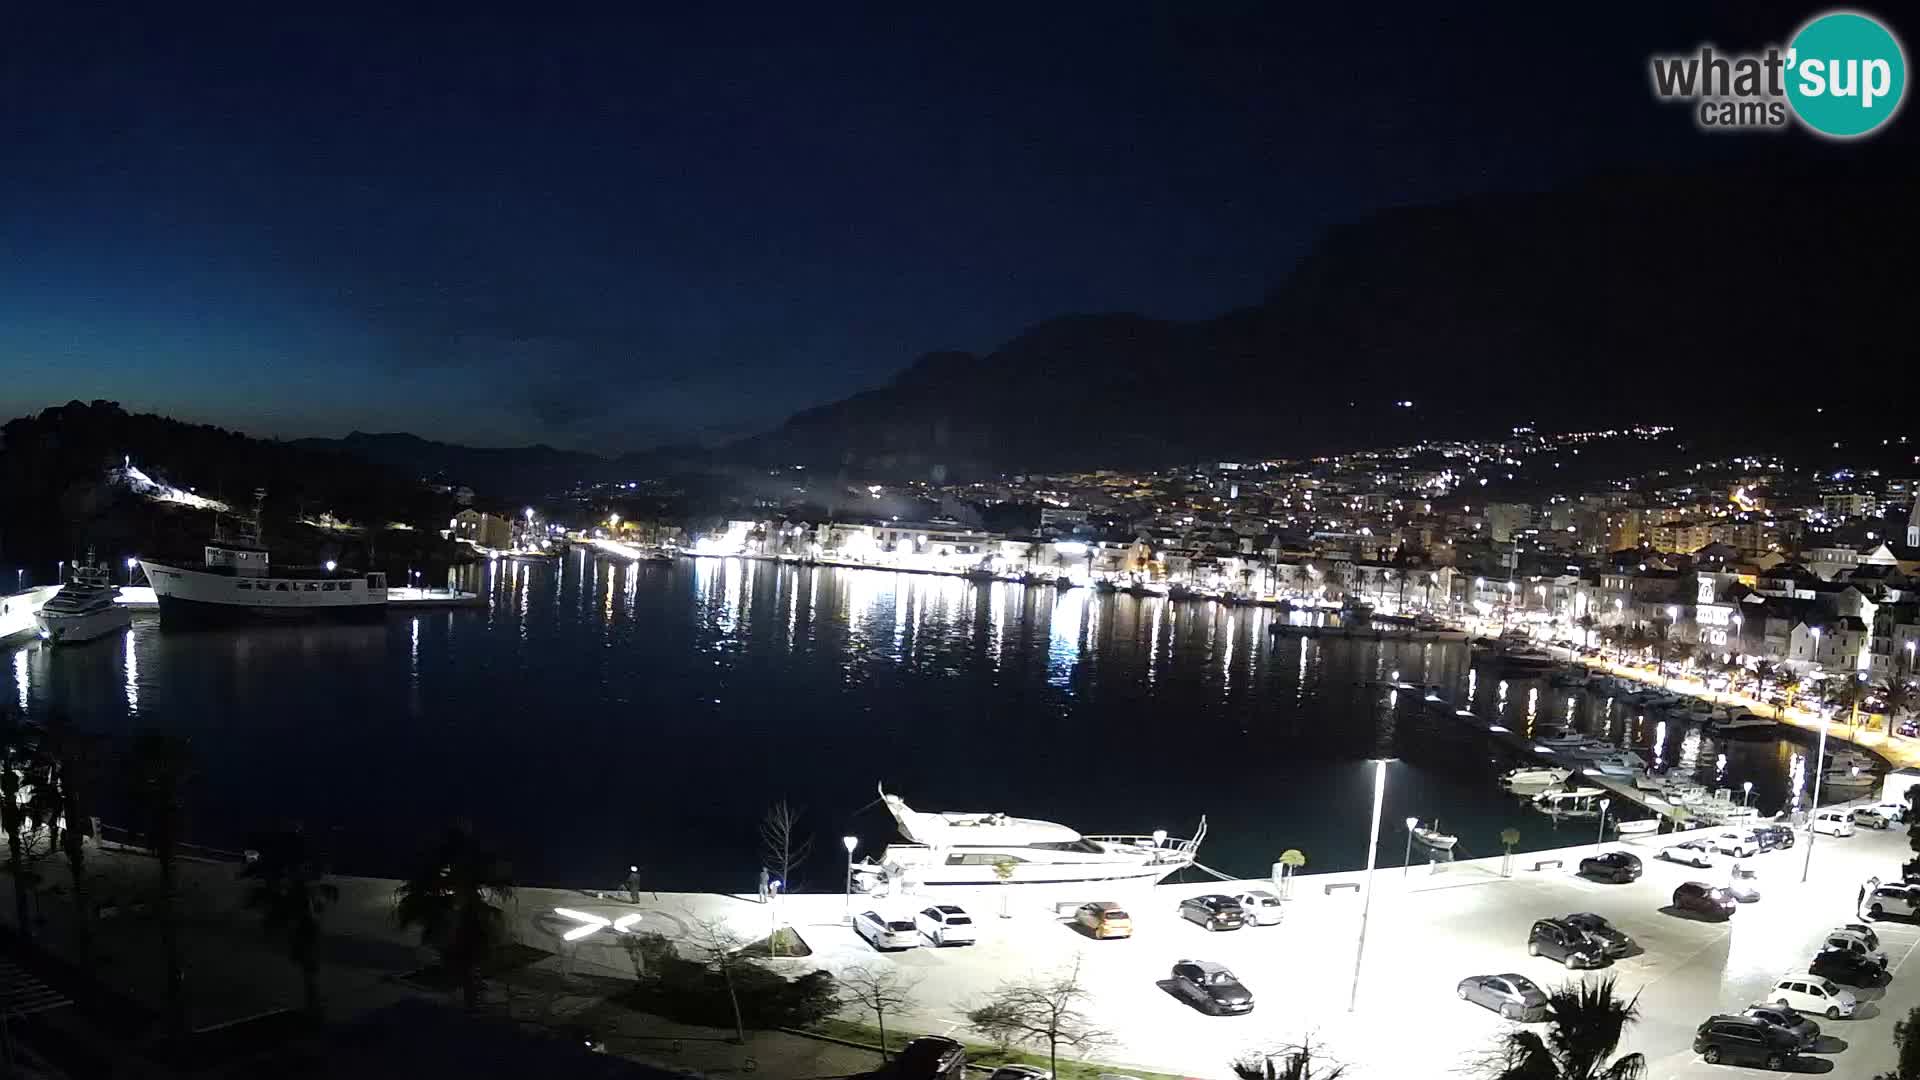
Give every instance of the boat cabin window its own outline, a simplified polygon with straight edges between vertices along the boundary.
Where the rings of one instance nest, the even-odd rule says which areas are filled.
[[[349,581],[343,581],[337,584],[340,591],[351,591],[355,582]]]
[[[288,583],[282,582],[275,585],[276,591],[289,591],[289,587]]]
[[[240,590],[252,590],[252,585],[246,582],[239,582],[236,587]]]
[[[305,591],[317,591],[318,587],[316,583],[308,582],[305,585]]]
[[[1026,846],[1036,849],[1085,853],[1099,853],[1103,850],[1091,842],[1083,839],[1072,841],[1037,842]]]
[[[1028,861],[1014,855],[1003,853],[952,853],[947,856],[946,866],[991,866],[1000,861],[1019,863]]]

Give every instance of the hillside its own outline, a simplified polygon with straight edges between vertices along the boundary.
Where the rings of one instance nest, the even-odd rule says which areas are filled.
[[[248,508],[257,488],[268,492],[262,517],[277,560],[292,563],[334,558],[356,565],[399,565],[444,562],[455,554],[438,536],[451,507],[412,478],[347,455],[254,438],[215,427],[189,424],[150,414],[129,414],[113,402],[76,402],[10,421],[0,428],[0,564],[35,566],[37,578],[50,579],[54,562],[83,556],[89,547],[108,560],[136,554],[196,557],[215,520],[200,498]],[[318,530],[299,523],[325,514],[374,528],[368,532]],[[170,488],[199,497],[162,498],[156,493]],[[397,521],[411,529],[386,529]]]
[[[1907,357],[1918,329],[1900,237],[1917,235],[1920,213],[1908,197],[1914,176],[1839,170],[1815,176],[1750,175],[1614,180],[1546,194],[1485,197],[1434,207],[1393,210],[1333,231],[1262,303],[1201,322],[1171,322],[1124,314],[1072,316],[1036,325],[986,355],[946,352],[925,355],[885,386],[795,415],[775,430],[728,448],[735,459],[955,475],[987,469],[1123,465],[1306,452],[1403,441],[1406,435],[1494,434],[1521,422],[1564,428],[1643,421],[1682,422],[1707,436],[1787,423],[1790,435],[1815,437],[1794,384],[1821,386],[1866,362]]]

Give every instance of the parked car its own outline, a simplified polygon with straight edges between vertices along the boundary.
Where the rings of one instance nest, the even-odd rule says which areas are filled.
[[[1574,913],[1564,917],[1562,921],[1580,930],[1601,947],[1603,956],[1608,959],[1616,959],[1630,954],[1636,947],[1631,937],[1613,925],[1605,917],[1592,913]]]
[[[1833,949],[1824,949],[1813,958],[1808,968],[1809,972],[1848,986],[1877,986],[1885,971],[1883,966],[1861,954],[1847,950]]]
[[[1727,889],[1696,881],[1682,883],[1672,894],[1672,906],[1682,911],[1692,911],[1720,918],[1730,917],[1737,908],[1737,903]]]
[[[1838,928],[1829,932],[1823,945],[1823,950],[1835,950],[1851,952],[1884,968],[1888,967],[1888,957],[1886,953],[1867,941],[1866,936],[1848,928]]]
[[[1527,948],[1530,956],[1542,956],[1555,960],[1569,968],[1588,968],[1597,967],[1604,963],[1603,947],[1574,926],[1557,919],[1542,919],[1534,922],[1529,935]]]
[[[883,950],[916,948],[922,943],[915,921],[884,916],[874,911],[866,911],[854,917],[854,927],[857,933],[876,949]]]
[[[1635,855],[1621,850],[1583,858],[1579,865],[1579,875],[1619,884],[1629,883],[1640,878],[1643,871],[1641,860]]]
[[[1854,935],[1864,942],[1870,950],[1878,950],[1882,949],[1881,941],[1873,928],[1865,923],[1847,923],[1837,927],[1829,933],[1845,933]]]
[[[1817,1022],[1788,1006],[1766,1003],[1757,1003],[1742,1011],[1742,1015],[1762,1020],[1790,1033],[1795,1037],[1802,1049],[1809,1047],[1819,1039],[1821,1030]]]
[[[1763,850],[1794,847],[1796,843],[1795,830],[1789,825],[1777,823],[1756,826],[1753,833],[1761,843]]]
[[[1708,842],[1714,851],[1737,858],[1747,858],[1758,854],[1760,850],[1759,842],[1749,833],[1733,830],[1716,833]]]
[[[1076,910],[1073,921],[1096,939],[1132,937],[1132,926],[1129,913],[1117,903],[1104,901],[1084,904]]]
[[[1809,973],[1801,972],[1787,975],[1778,980],[1767,996],[1777,1004],[1785,1005],[1803,1013],[1823,1015],[1830,1020],[1853,1016],[1858,1001],[1851,991],[1843,989],[1827,978]]]
[[[1856,829],[1847,811],[1829,808],[1817,811],[1811,816],[1809,828],[1813,833],[1841,837],[1851,837]]]
[[[1910,918],[1920,913],[1920,887],[1909,885],[1889,885],[1875,888],[1867,898],[1867,909],[1872,918],[1882,918],[1890,915]]]
[[[1236,1015],[1251,1012],[1254,1004],[1252,994],[1224,965],[1204,960],[1180,960],[1172,966],[1172,978],[1175,990],[1203,1011],[1216,1015]]]
[[[918,931],[936,946],[971,944],[977,942],[977,930],[970,916],[959,906],[948,904],[927,907],[916,914],[915,921]]]
[[[1474,976],[1463,980],[1456,986],[1459,997],[1496,1012],[1506,1019],[1530,1022],[1544,1020],[1547,1015],[1548,995],[1530,980],[1520,974],[1507,974]]]
[[[1241,907],[1244,915],[1245,921],[1253,925],[1276,925],[1282,922],[1284,917],[1284,908],[1281,899],[1271,892],[1263,890],[1252,890],[1235,897]]]
[[[1851,813],[1851,821],[1857,826],[1878,830],[1883,830],[1889,828],[1892,821],[1875,808],[1856,808]]]
[[[1233,897],[1219,894],[1208,894],[1183,900],[1177,909],[1181,917],[1202,926],[1211,931],[1239,929],[1245,922],[1244,911]]]
[[[1669,861],[1693,866],[1699,868],[1708,868],[1715,864],[1717,857],[1714,848],[1704,839],[1693,839],[1662,848],[1659,853],[1660,857]]]
[[[1030,1065],[1014,1064],[1000,1066],[991,1073],[988,1080],[1052,1080],[1052,1073],[1045,1069]]]
[[[1897,823],[1905,823],[1909,808],[1905,802],[1893,801],[1881,801],[1872,808],[1891,821]]]
[[[894,1060],[880,1073],[892,1080],[965,1080],[967,1071],[964,1046],[955,1040],[939,1036],[921,1036],[910,1041],[895,1054]]]
[[[1756,903],[1762,896],[1758,885],[1758,874],[1751,866],[1743,863],[1737,863],[1731,868],[1728,887],[1729,893],[1740,903]]]
[[[1746,1016],[1716,1015],[1701,1023],[1696,1031],[1692,1047],[1707,1063],[1756,1066],[1776,1071],[1786,1067],[1798,1054],[1801,1045],[1793,1035],[1763,1020]]]

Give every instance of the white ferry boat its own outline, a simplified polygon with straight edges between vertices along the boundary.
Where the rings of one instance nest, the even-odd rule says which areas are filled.
[[[227,622],[254,619],[379,619],[387,611],[388,587],[384,572],[359,573],[338,569],[332,562],[323,567],[281,569],[271,567],[268,550],[257,542],[257,526],[249,522],[236,541],[217,538],[204,547],[203,567],[192,567],[143,558],[139,561],[156,595],[162,622]]]
[[[910,887],[955,886],[1039,885],[1084,882],[1136,881],[1151,884],[1193,863],[1207,826],[1203,817],[1192,839],[1178,839],[1161,832],[1150,835],[1084,835],[1065,825],[999,813],[918,811],[881,789],[881,797],[909,844],[889,844],[877,862],[870,860],[852,867],[857,886],[869,891],[901,881]],[[1005,863],[1012,873],[1003,881],[995,869]]]
[[[43,605],[35,616],[40,638],[54,644],[70,644],[89,641],[126,628],[131,623],[131,610],[117,602],[118,590],[109,582],[109,571],[105,567],[76,564],[70,581]]]

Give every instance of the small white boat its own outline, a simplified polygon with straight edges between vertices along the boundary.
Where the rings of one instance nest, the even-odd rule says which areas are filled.
[[[1599,812],[1599,800],[1609,797],[1609,793],[1597,787],[1587,787],[1566,791],[1547,791],[1533,797],[1529,804],[1536,810],[1555,817],[1574,818],[1585,818],[1596,817]]]
[[[1416,825],[1412,831],[1413,839],[1426,846],[1437,850],[1450,851],[1457,842],[1457,836],[1440,832],[1437,827],[1439,823],[1436,819],[1433,828]]]
[[[1661,825],[1661,820],[1657,818],[1642,819],[1616,822],[1614,827],[1617,834],[1622,836],[1652,834],[1657,833]]]
[[[1616,749],[1605,753],[1592,753],[1581,755],[1585,768],[1604,774],[1629,777],[1645,773],[1647,766],[1645,760],[1630,751]]]
[[[1525,788],[1545,788],[1564,782],[1572,773],[1572,769],[1548,766],[1523,766],[1507,771],[1500,779],[1501,786],[1509,790]]]
[[[1776,721],[1748,712],[1742,712],[1723,719],[1714,720],[1708,725],[1710,733],[1719,736],[1734,737],[1744,733],[1758,734],[1772,731],[1776,726]]]

